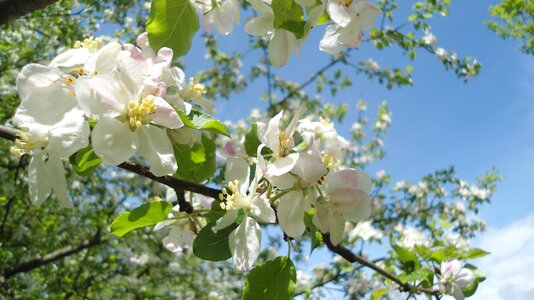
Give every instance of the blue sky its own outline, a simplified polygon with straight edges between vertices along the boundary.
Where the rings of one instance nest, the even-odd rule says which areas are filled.
[[[489,231],[474,243],[486,247],[499,259],[505,259],[512,254],[519,263],[508,266],[521,278],[531,278],[526,262],[531,261],[526,255],[534,252],[534,244],[518,243],[521,239],[505,246],[500,243],[511,239],[517,230],[527,232],[525,239],[534,236],[534,138],[534,59],[519,52],[517,42],[501,39],[487,29],[483,22],[489,19],[488,6],[498,1],[454,1],[449,17],[436,17],[431,21],[432,31],[438,38],[438,46],[455,51],[462,57],[469,55],[476,57],[483,67],[480,75],[466,84],[451,72],[447,72],[434,55],[420,51],[414,65],[414,86],[390,90],[363,77],[353,77],[355,86],[341,93],[334,101],[348,103],[352,111],[339,131],[347,132],[354,118],[354,106],[360,97],[369,102],[370,117],[374,117],[377,106],[384,100],[388,100],[393,116],[393,124],[385,139],[386,160],[371,168],[371,172],[384,168],[396,180],[418,181],[421,177],[435,170],[454,166],[461,178],[471,181],[495,166],[506,180],[499,184],[491,205],[483,207],[479,215],[487,221]],[[330,57],[317,49],[323,30],[319,28],[304,46],[300,57],[293,57],[287,66],[274,72],[301,83],[313,72],[328,63]],[[506,299],[513,296],[515,300],[528,295],[528,281],[510,281],[491,261],[493,257],[480,261],[492,279],[491,284],[481,285],[481,295],[486,295],[485,299]],[[235,120],[246,116],[252,107],[257,107],[261,91],[265,91],[265,80],[259,80],[254,83],[248,91],[234,97],[228,102],[222,100],[217,102],[218,118]],[[379,52],[369,45],[364,45],[351,56],[354,62],[371,57],[384,67],[404,67],[408,61],[397,48]],[[207,66],[203,58],[204,50],[197,42],[188,56],[186,73],[190,75]],[[220,38],[220,46],[226,50],[240,50],[246,43],[246,37],[242,29],[243,19],[240,27],[230,36]],[[245,65],[255,62],[260,54],[251,54],[245,60]]]

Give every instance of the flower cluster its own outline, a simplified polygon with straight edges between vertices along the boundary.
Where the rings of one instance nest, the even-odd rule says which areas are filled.
[[[25,153],[32,153],[29,169],[30,194],[33,203],[41,204],[52,190],[65,205],[70,205],[67,195],[67,185],[64,175],[63,162],[79,150],[88,146],[90,141],[95,153],[108,165],[117,165],[138,154],[149,162],[151,172],[157,176],[172,174],[177,170],[177,164],[167,130],[179,129],[184,125],[175,109],[180,109],[188,113],[192,107],[186,100],[200,101],[201,106],[207,102],[202,100],[203,87],[193,81],[186,82],[184,73],[179,68],[171,68],[173,53],[170,48],[162,48],[156,53],[149,47],[146,34],[141,34],[137,40],[137,45],[128,44],[122,45],[114,41],[104,45],[101,39],[92,37],[76,43],[73,48],[58,55],[48,65],[30,64],[22,69],[17,79],[17,88],[21,101],[13,120],[20,130],[18,139],[11,152],[19,156]]]
[[[254,176],[250,176],[250,165],[235,148],[235,141],[229,143],[225,148],[225,155],[235,154],[227,159],[225,177],[229,187],[222,190],[220,207],[228,212],[219,220],[215,229],[219,230],[233,224],[242,211],[243,218],[240,224],[232,233],[229,238],[230,247],[236,267],[240,270],[245,271],[250,269],[259,255],[261,238],[261,231],[257,221],[265,223],[274,223],[277,219],[286,236],[296,239],[305,233],[306,227],[304,216],[308,213],[313,213],[312,224],[323,233],[329,233],[332,244],[338,244],[342,239],[347,221],[356,222],[369,218],[371,211],[371,201],[369,194],[371,187],[371,180],[365,173],[351,169],[342,168],[338,159],[348,146],[348,142],[338,135],[330,121],[323,119],[317,122],[302,118],[304,110],[301,106],[286,127],[282,127],[283,111],[266,122],[258,122],[258,133],[261,143],[257,149]]]

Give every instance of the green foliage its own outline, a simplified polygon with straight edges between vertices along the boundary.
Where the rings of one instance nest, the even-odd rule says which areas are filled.
[[[485,274],[480,270],[473,265],[469,264],[468,263],[465,267],[465,268],[470,269],[473,273],[475,278],[473,282],[462,289],[462,291],[465,297],[469,297],[475,294],[476,291],[480,282],[483,282],[486,278]]]
[[[292,261],[287,257],[277,257],[275,259],[256,266],[246,277],[245,286],[243,293],[243,299],[248,300],[277,300],[292,299],[295,292],[296,284],[296,270]]]
[[[271,6],[273,10],[274,16],[274,28],[276,29],[280,28],[288,31],[294,33],[297,39],[301,39],[304,35],[304,28],[306,23],[304,20],[304,15],[302,7],[293,0],[272,0]]]
[[[246,152],[248,156],[255,157],[257,154],[257,150],[261,143],[261,141],[258,136],[257,128],[257,124],[253,122],[251,130],[245,135],[244,147]]]
[[[238,224],[235,223],[214,233],[213,227],[217,223],[214,221],[205,226],[198,234],[193,243],[193,254],[199,258],[210,261],[223,261],[229,259],[232,255],[230,251],[228,237],[233,230],[237,228]]]
[[[489,29],[493,31],[501,37],[509,39],[522,40],[521,52],[522,51],[527,54],[534,55],[534,2],[526,0],[504,0],[503,2],[489,8],[490,14],[496,19],[494,20],[485,22]]]
[[[151,7],[150,16],[147,22],[147,32],[150,45],[156,52],[163,47],[170,47],[173,51],[174,57],[178,57],[187,53],[191,47],[192,38],[199,28],[198,16],[188,0],[154,0]]]
[[[184,125],[190,128],[211,132],[224,135],[230,137],[228,130],[222,122],[207,114],[193,109],[188,116],[181,110],[177,110],[178,113]]]
[[[304,216],[304,221],[309,235],[311,240],[310,254],[310,256],[314,249],[315,249],[323,245],[323,238],[321,232],[320,232],[312,221],[315,209],[313,207],[311,210],[307,212]]]
[[[401,263],[400,268],[407,273],[411,273],[415,271],[420,269],[421,265],[419,260],[416,254],[407,249],[397,245],[392,245],[392,247],[395,251],[397,255],[399,260]]]
[[[121,213],[113,222],[110,227],[111,233],[121,237],[132,230],[143,227],[153,225],[166,219],[172,208],[170,203],[162,201],[155,201],[145,204],[144,204],[131,211]]]
[[[196,143],[191,147],[187,145],[179,144],[174,143],[173,147],[178,166],[176,174],[177,177],[193,182],[200,183],[212,177],[216,170],[215,154],[216,148],[215,144],[211,139],[204,135],[203,135],[200,143]]]
[[[93,149],[91,145],[89,145],[85,148],[80,150],[70,157],[70,161],[73,166],[76,173],[81,176],[86,176],[92,173],[99,166],[102,161],[102,159],[95,154]]]

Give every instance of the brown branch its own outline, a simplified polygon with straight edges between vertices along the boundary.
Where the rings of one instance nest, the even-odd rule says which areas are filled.
[[[0,0],[0,25],[5,24],[15,19],[37,10],[44,8],[49,5],[54,3],[59,0]]]
[[[358,263],[371,269],[394,282],[399,285],[399,290],[402,292],[408,292],[414,294],[424,293],[432,295],[441,294],[441,292],[437,290],[427,289],[419,287],[412,286],[407,283],[403,283],[398,277],[383,269],[374,263],[369,261],[364,258],[360,256],[355,254],[350,250],[341,245],[333,245],[330,239],[329,234],[323,234],[323,240],[329,250],[339,255],[349,262],[354,263]]]
[[[204,195],[216,199],[221,191],[218,189],[195,183],[190,182],[176,178],[172,176],[157,176],[150,172],[148,168],[144,166],[128,161],[118,164],[119,168],[132,172],[160,183],[174,189],[179,194],[183,194],[183,191],[188,191]],[[17,139],[18,135],[17,131],[10,127],[2,125],[0,125],[0,137],[6,139],[13,141]],[[184,197],[179,197],[180,210],[189,213],[193,212],[193,209],[190,203],[186,201]]]
[[[74,247],[70,246],[57,250],[51,253],[47,254],[42,257],[38,258],[19,264],[14,267],[3,272],[3,277],[8,278],[19,273],[26,272],[30,271],[52,262],[63,258],[80,252],[84,250],[98,245],[102,242],[100,234],[100,230],[98,230],[91,240],[86,241]]]

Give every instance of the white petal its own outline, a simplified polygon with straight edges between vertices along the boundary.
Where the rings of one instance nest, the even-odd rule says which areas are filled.
[[[49,67],[72,67],[85,64],[89,58],[91,54],[87,48],[79,48],[75,49],[70,49],[62,53],[57,56],[50,62]]]
[[[308,183],[314,184],[323,176],[327,174],[327,169],[324,165],[320,157],[314,156],[307,153],[300,153],[298,160],[295,165],[291,172],[292,173],[298,176]]]
[[[229,245],[233,258],[234,264],[237,270],[242,272],[246,272],[253,268],[254,263],[259,255],[261,249],[260,245],[261,239],[261,229],[257,222],[252,218],[245,216],[241,224],[229,235]]]
[[[130,130],[129,125],[112,118],[102,118],[97,123],[92,133],[92,143],[95,153],[103,158],[103,162],[109,165],[117,165],[127,160],[136,153],[138,136]]]
[[[280,121],[283,115],[283,111],[280,111],[279,113],[269,120],[265,131],[262,135],[264,144],[266,144],[276,155],[279,151],[280,135]],[[263,125],[261,129],[265,128]],[[260,130],[260,127],[257,128]]]
[[[69,200],[67,194],[67,185],[62,161],[60,159],[53,156],[49,156],[44,152],[39,151],[38,153],[35,153],[30,162],[28,172],[29,192],[32,202],[36,205],[41,205],[46,199],[52,190],[53,190],[57,198],[67,207],[72,207],[72,204]]]
[[[297,48],[297,40],[295,36],[292,32],[287,31],[283,29],[275,29],[274,33],[271,38],[268,45],[269,58],[272,65],[279,67],[284,66],[287,62],[293,50]]]
[[[340,3],[336,0],[329,0],[326,7],[328,14],[332,20],[340,26],[344,27],[348,25],[351,20],[351,17],[349,13],[347,8],[344,5],[344,3]]]
[[[245,25],[245,32],[251,35],[258,36],[263,36],[268,34],[273,31],[273,23],[274,19],[272,15],[263,15],[265,16],[256,17],[249,20]]]
[[[170,220],[166,220],[159,222],[155,225],[153,230],[156,231],[158,231],[164,228],[165,227],[169,226],[173,224],[178,221],[175,219],[168,219]]]
[[[315,203],[315,212],[312,220],[314,224],[322,233],[326,233],[329,232],[329,211],[327,206],[317,203]]]
[[[301,191],[292,191],[282,197],[279,202],[277,212],[279,222],[282,228],[287,235],[291,237],[299,237],[304,233],[305,229],[305,225],[303,220],[303,216],[305,204],[304,202],[306,201]]]
[[[297,178],[293,175],[289,173],[286,173],[280,176],[272,176],[268,177],[269,182],[279,189],[282,190],[286,190],[294,188],[296,183],[297,183]]]
[[[238,158],[231,157],[227,159],[225,174],[225,180],[228,182],[235,180],[239,180],[239,190],[241,194],[246,195],[247,190],[249,186],[249,179],[250,169],[248,164],[245,160]]]
[[[238,210],[234,209],[236,210],[230,210],[225,213],[222,218],[218,219],[215,226],[213,226],[213,230],[216,231],[220,230],[229,226],[235,222],[237,218],[238,214]]]
[[[359,27],[363,30],[371,29],[372,28],[377,17],[381,15],[382,12],[379,7],[373,4],[366,1],[359,1],[354,3],[355,9],[359,14],[354,21],[358,23]]]
[[[177,129],[183,127],[184,125],[180,118],[175,109],[162,98],[160,97],[154,97],[154,103],[156,107],[156,112],[150,116],[152,123],[168,128],[173,129]]]
[[[319,45],[320,50],[328,53],[332,55],[336,55],[340,53],[344,48],[338,41],[339,37],[339,33],[340,27],[337,25],[329,25],[326,29],[323,37],[320,42],[320,47]]]
[[[89,138],[90,130],[89,125],[85,120],[82,112],[78,109],[74,109],[65,115],[64,119],[54,128],[48,132],[48,136],[49,140],[46,149],[49,152],[60,158],[68,158],[77,151],[86,147],[89,143]]]
[[[150,171],[157,176],[162,176],[174,173],[177,169],[177,165],[172,144],[167,134],[166,130],[152,125],[145,125],[136,130],[139,138],[138,141],[138,153],[150,163]]]
[[[329,225],[330,239],[333,245],[337,245],[342,240],[345,227],[345,220],[343,217],[336,215],[330,214],[329,219]]]
[[[299,153],[292,153],[287,156],[282,158],[278,159],[271,164],[267,166],[267,169],[265,175],[268,176],[280,176],[287,173],[291,171],[295,165],[299,157]]]
[[[370,217],[372,212],[372,202],[368,195],[360,191],[351,190],[353,194],[351,197],[352,199],[347,206],[339,205],[337,211],[343,214],[345,218],[351,221],[356,222],[366,219]],[[338,198],[336,201],[340,201]]]
[[[345,169],[328,175],[325,182],[326,186],[326,193],[333,192],[337,189],[351,189],[360,190],[368,195],[372,187],[372,183],[369,177],[366,173],[354,170],[355,169]]]
[[[125,112],[126,106],[131,99],[135,99],[135,96],[130,94],[123,84],[115,76],[103,74],[89,78],[83,77],[79,79],[75,87],[75,92],[80,108],[89,116],[99,118],[104,116],[111,117],[115,117]]]
[[[276,218],[275,213],[270,204],[268,199],[266,197],[258,196],[256,197],[255,197],[251,204],[252,212],[255,216],[259,218],[262,222],[267,223],[274,223],[276,222]]]
[[[458,274],[456,279],[454,280],[457,285],[461,288],[462,288],[470,284],[474,281],[475,278],[473,273],[470,269],[464,268],[462,268],[460,272]]]

